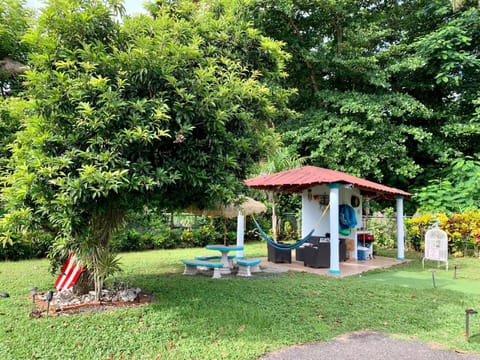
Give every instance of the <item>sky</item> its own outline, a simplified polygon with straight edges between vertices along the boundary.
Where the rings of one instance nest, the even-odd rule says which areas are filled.
[[[145,0],[124,0],[124,3],[127,14],[134,14],[140,12],[145,12],[145,11],[142,6],[144,1]],[[38,0],[27,0],[26,2],[26,6],[29,7],[34,8],[36,9],[41,7],[43,2],[44,1]]]

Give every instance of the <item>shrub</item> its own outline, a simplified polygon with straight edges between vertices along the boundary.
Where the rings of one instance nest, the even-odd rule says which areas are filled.
[[[53,235],[45,232],[37,231],[32,233],[31,239],[25,239],[12,245],[10,245],[7,243],[5,247],[0,245],[0,260],[8,260],[13,261],[27,259],[36,257],[41,258],[46,256],[53,242]]]
[[[434,223],[439,221],[437,216],[433,214],[427,213],[429,214],[422,214],[416,215],[409,219],[405,219],[405,227],[406,231],[407,239],[409,239],[409,244],[414,250],[419,251],[424,248],[424,242],[426,231],[432,227]]]
[[[13,245],[7,243],[4,247],[0,245],[0,260],[8,260],[13,261],[25,259],[32,258],[34,254],[34,251],[31,243],[23,242],[18,242]]]
[[[369,218],[368,229],[372,231],[374,236],[375,242],[375,247],[388,248],[392,248],[396,247],[396,232],[397,234],[396,225],[396,219],[394,215],[395,211],[393,208],[387,208],[383,210],[383,213],[375,213],[373,217]]]
[[[405,221],[407,235],[411,240],[416,250],[421,250],[424,246],[425,233],[430,228],[438,221],[439,227],[447,233],[449,242],[449,250],[452,255],[457,256],[462,256],[470,255],[474,252],[477,252],[480,245],[480,210],[472,210],[461,214],[455,214],[447,215],[442,213],[438,214],[427,213],[423,214],[419,214]]]
[[[194,241],[193,245],[198,246],[205,246],[209,244],[217,243],[221,235],[216,229],[213,223],[211,223],[204,225],[192,230],[193,236],[193,241]]]

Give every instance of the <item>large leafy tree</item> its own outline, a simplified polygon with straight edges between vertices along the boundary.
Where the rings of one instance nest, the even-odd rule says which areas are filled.
[[[467,157],[464,159],[456,159],[452,160],[451,165],[443,169],[438,178],[430,180],[427,186],[420,188],[418,194],[418,201],[420,205],[420,211],[425,211],[435,213],[441,212],[454,213],[461,213],[473,209],[478,209],[480,201],[480,161]]]
[[[113,231],[122,225],[126,210],[151,202],[168,209],[180,209],[193,204],[200,208],[231,200],[239,189],[248,167],[260,157],[265,147],[264,134],[268,131],[268,122],[286,114],[285,104],[288,92],[272,85],[282,76],[284,54],[278,43],[262,36],[245,21],[239,8],[223,1],[204,2],[201,7],[190,1],[160,2],[151,8],[154,16],[141,15],[120,21],[121,3],[115,0],[51,0],[27,38],[36,48],[32,60],[32,70],[28,71],[25,97],[30,99],[24,115],[23,129],[14,145],[11,175],[6,178],[7,187],[2,191],[8,212],[2,219],[3,241],[14,241],[18,232],[40,227],[54,233],[61,248],[67,251],[75,250],[94,273],[97,295],[101,289],[103,280],[118,265],[108,246]]]
[[[480,9],[477,1],[466,1],[453,12],[448,2],[434,1],[419,12],[419,19],[430,19],[426,28],[430,31],[421,33],[412,44],[412,48],[422,60],[422,66],[398,82],[402,86],[407,86],[410,94],[432,109],[431,121],[420,124],[434,136],[416,147],[418,163],[425,169],[425,176],[419,179],[419,185],[436,176],[443,177],[443,168],[455,168],[456,159],[467,157],[478,157],[478,144],[480,140],[480,125],[478,113],[480,78]]]
[[[302,118],[282,123],[281,128],[286,130],[284,140],[295,148],[301,156],[307,156],[312,164],[344,170],[357,175],[366,176],[380,180],[386,175],[390,182],[408,178],[416,175],[419,169],[409,152],[408,142],[419,142],[430,134],[411,124],[412,120],[417,118],[428,119],[431,111],[407,92],[393,86],[392,81],[399,73],[418,68],[421,64],[418,58],[410,56],[400,42],[403,36],[401,26],[408,18],[401,10],[396,1],[314,1],[296,0],[274,1],[266,0],[257,2],[255,14],[256,23],[270,36],[285,41],[292,57],[287,67],[291,76],[285,81],[299,88],[295,103],[296,109],[304,113]],[[419,7],[413,2],[405,1],[403,5],[413,12]]]
[[[286,49],[293,55],[287,66],[290,77],[286,79],[287,84],[299,88],[294,108],[302,113],[303,117],[279,125],[284,133],[284,141],[294,147],[301,156],[308,156],[312,164],[345,170],[354,174],[385,181],[391,185],[408,186],[414,183],[423,184],[438,175],[438,170],[449,165],[448,161],[439,167],[438,160],[474,155],[478,142],[478,68],[479,10],[477,1],[462,1],[461,7],[444,0],[387,1],[371,0],[360,1],[294,0],[260,0],[255,2],[253,16],[257,25],[267,34],[286,43]]]

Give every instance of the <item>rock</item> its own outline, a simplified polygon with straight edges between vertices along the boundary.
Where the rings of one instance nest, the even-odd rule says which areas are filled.
[[[118,296],[120,301],[131,302],[135,300],[140,292],[141,292],[141,289],[137,288],[135,289],[130,289],[122,290],[118,292]]]
[[[73,291],[71,290],[64,290],[57,293],[56,298],[62,301],[69,301],[73,299],[74,297]]]

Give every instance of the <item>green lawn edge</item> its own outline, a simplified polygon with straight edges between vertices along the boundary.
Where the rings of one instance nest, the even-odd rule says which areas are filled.
[[[216,280],[205,276],[183,276],[182,259],[192,259],[197,255],[208,254],[203,248],[163,250],[120,254],[123,271],[117,276],[120,280],[154,294],[155,302],[144,307],[121,309],[110,312],[33,319],[28,317],[32,307],[29,291],[33,285],[43,290],[53,289],[54,276],[48,273],[49,263],[45,260],[35,260],[0,263],[0,291],[9,292],[10,298],[0,298],[0,327],[2,334],[0,345],[0,358],[5,359],[243,359],[255,359],[263,354],[289,345],[328,340],[338,335],[359,330],[375,330],[398,337],[438,344],[446,349],[480,353],[480,316],[471,315],[470,324],[470,338],[465,338],[465,308],[479,308],[480,294],[472,289],[480,288],[479,260],[470,258],[451,259],[449,271],[433,262],[422,268],[420,254],[406,253],[411,263],[344,278],[325,277],[301,272],[262,274],[249,278],[228,278]],[[266,256],[266,247],[263,242],[245,245],[245,257]],[[436,287],[432,283],[432,271],[435,271]],[[455,280],[453,264],[458,266]]]

